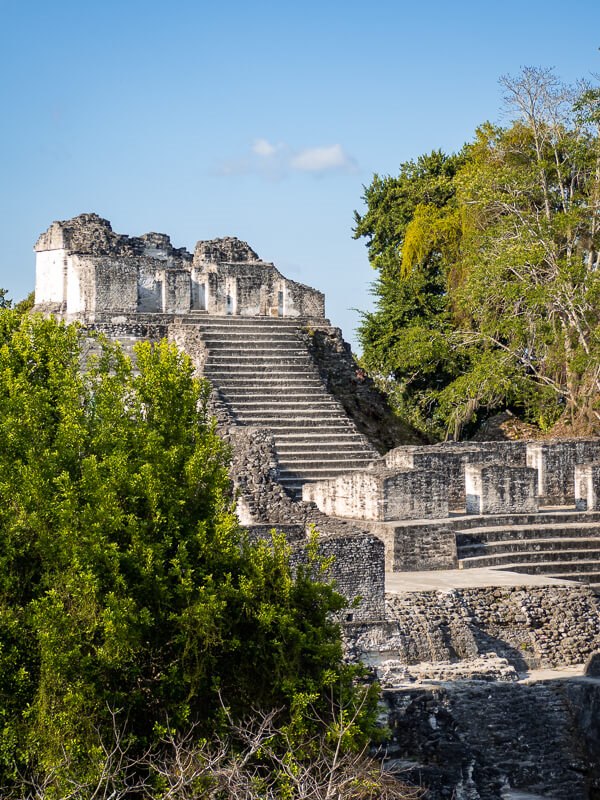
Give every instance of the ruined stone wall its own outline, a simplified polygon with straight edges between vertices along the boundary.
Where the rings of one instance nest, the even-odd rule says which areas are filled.
[[[593,591],[586,586],[564,585],[463,588],[449,591],[408,592],[387,595],[386,625],[355,630],[350,642],[354,651],[365,654],[368,661],[376,665],[391,657],[403,666],[425,663],[455,662],[494,655],[505,660],[518,672],[583,663],[594,652],[600,649],[600,601]]]
[[[414,470],[390,471],[379,467],[371,469],[354,471],[330,480],[306,484],[303,489],[303,499],[313,502],[326,514],[353,519],[382,521],[408,519],[443,518],[448,516],[447,484],[442,473],[430,471]]]
[[[331,559],[331,565],[324,574],[316,572],[315,579],[332,579],[337,590],[348,599],[350,605],[341,613],[340,621],[347,623],[371,623],[377,620],[383,620],[385,612],[385,596],[384,551],[382,542],[374,536],[349,533],[318,537],[318,555],[324,559]],[[296,567],[306,563],[306,548],[301,546],[296,546],[291,563]]]
[[[457,567],[457,556],[456,535],[452,528],[443,523],[421,522],[417,524],[405,523],[398,525],[391,522],[364,521],[360,523],[384,542],[386,554],[386,571],[414,571],[452,569]]]
[[[562,679],[529,684],[514,684],[471,682],[447,683],[383,692],[392,736],[386,747],[388,759],[397,759],[407,771],[402,775],[417,785],[428,786],[427,800],[506,800],[511,797],[562,800],[596,800],[600,795],[600,681]]]
[[[322,293],[296,281],[285,279],[285,283],[284,316],[296,316],[304,318],[323,319],[325,316],[325,299]]]
[[[533,442],[527,444],[527,461],[528,465],[538,470],[538,490],[542,502],[549,505],[566,505],[575,503],[574,480],[575,465],[589,463],[600,462],[600,440],[559,440],[555,441]]]
[[[499,514],[514,513],[518,514],[535,513],[539,507],[537,487],[538,473],[534,468],[509,466],[499,464],[482,465],[478,464],[466,464],[465,471],[466,510],[468,514]]]
[[[384,453],[398,445],[423,443],[423,437],[393,413],[384,395],[378,390],[373,381],[359,366],[352,354],[350,346],[343,338],[339,328],[327,326],[314,326],[304,328],[303,339],[328,391],[337,398],[360,432],[367,437],[379,453]]]
[[[139,237],[131,237],[114,232],[109,222],[95,214],[83,214],[70,220],[54,222],[38,239],[36,246],[36,308],[40,310],[58,313],[69,319],[93,320],[96,314],[105,312],[122,313],[146,312],[185,314],[194,309],[220,315],[303,317],[323,319],[325,314],[323,293],[283,277],[273,264],[262,261],[249,246],[233,237],[197,243],[194,257],[183,248],[174,248],[166,234],[149,233]]]
[[[137,339],[155,341],[167,337],[172,320],[172,316],[155,314],[115,315],[98,315],[93,323],[88,324],[86,328],[93,330],[115,339],[132,337]]]
[[[384,458],[386,466],[391,469],[410,468],[414,469],[439,472],[445,476],[448,484],[448,501],[450,509],[463,509],[466,504],[465,481],[465,467],[469,464],[478,464],[482,465],[496,463],[517,467],[526,465],[526,452],[527,446],[525,442],[509,442],[477,443],[468,442],[464,443],[444,443],[427,446],[400,446],[387,453]]]

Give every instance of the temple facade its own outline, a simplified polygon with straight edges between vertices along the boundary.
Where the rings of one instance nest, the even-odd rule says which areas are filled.
[[[35,302],[38,310],[55,313],[65,319],[80,319],[90,322],[105,315],[145,313],[180,315],[195,311],[213,315],[255,317],[324,318],[324,295],[319,291],[284,277],[273,264],[262,260],[248,244],[233,237],[197,242],[193,255],[184,248],[175,248],[166,234],[150,233],[135,237],[114,233],[109,221],[94,214],[82,214],[70,220],[54,222],[39,238],[35,246],[36,258]]]

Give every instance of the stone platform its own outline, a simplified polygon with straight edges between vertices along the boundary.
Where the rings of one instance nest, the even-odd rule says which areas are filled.
[[[398,593],[432,591],[451,591],[455,589],[473,588],[516,587],[567,586],[575,584],[571,581],[547,577],[543,575],[527,574],[489,568],[460,569],[402,572],[386,572],[385,583],[387,593]]]

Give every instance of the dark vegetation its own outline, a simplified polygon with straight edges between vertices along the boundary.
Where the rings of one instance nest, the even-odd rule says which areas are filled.
[[[378,275],[373,291],[377,301],[376,311],[364,315],[359,335],[364,350],[363,363],[392,400],[398,414],[432,439],[464,437],[494,412],[507,409],[546,432],[559,423],[576,431],[590,433],[600,428],[600,88],[584,84],[567,88],[549,70],[526,68],[518,77],[502,79],[510,122],[506,127],[485,123],[459,153],[450,155],[437,151],[401,165],[398,177],[375,175],[364,196],[367,211],[356,215],[355,237],[366,237],[370,261]]]

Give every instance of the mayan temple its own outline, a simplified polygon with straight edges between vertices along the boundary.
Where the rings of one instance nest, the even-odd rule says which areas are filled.
[[[193,253],[173,246],[167,234],[149,233],[135,237],[115,233],[108,221],[92,213],[53,223],[36,242],[35,311],[81,324],[85,352],[96,352],[98,332],[118,341],[128,354],[137,341],[169,339],[190,356],[197,373],[212,385],[211,410],[232,447],[231,476],[240,520],[253,536],[265,538],[273,527],[285,534],[292,548],[316,527],[322,554],[334,557],[330,573],[351,603],[342,617],[348,657],[364,660],[380,683],[390,734],[385,757],[418,785],[428,786],[428,800],[598,800],[600,791],[600,440],[463,442],[429,445],[393,415],[382,395],[356,363],[339,329],[329,324],[323,293],[284,277],[274,264],[262,260],[248,244],[232,237],[197,242]]]

